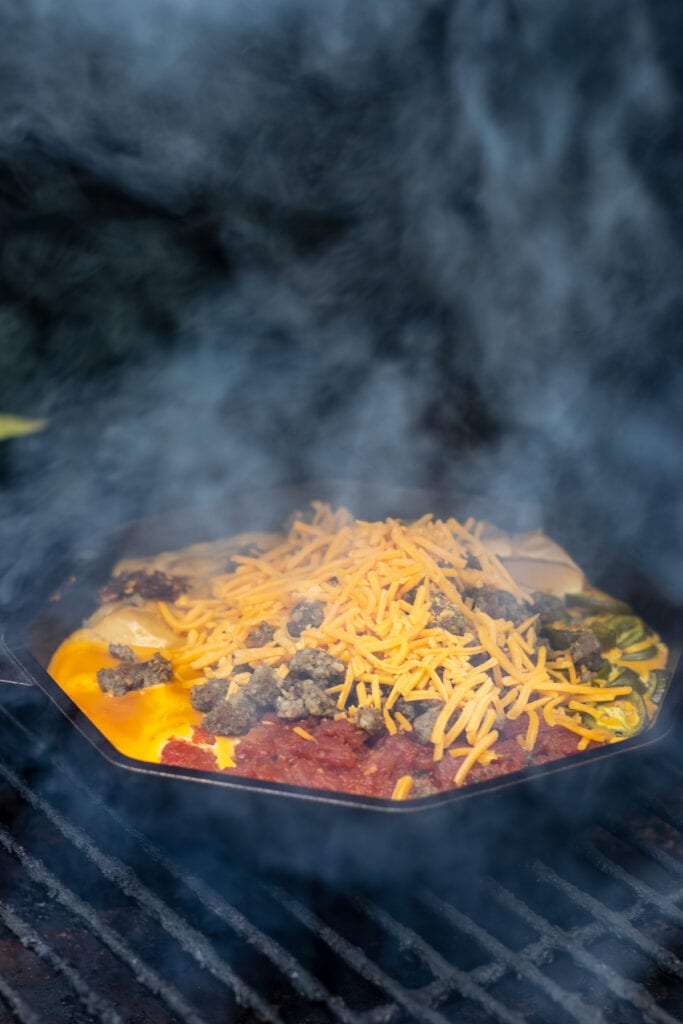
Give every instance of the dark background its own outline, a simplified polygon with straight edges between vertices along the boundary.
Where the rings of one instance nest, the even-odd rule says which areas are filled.
[[[1,444],[0,602],[16,608],[46,564],[86,541],[94,546],[118,521],[190,502],[213,503],[254,487],[333,476],[471,491],[543,502],[556,532],[569,522],[588,550],[610,549],[676,602],[683,600],[683,110],[683,7],[673,2],[443,2],[322,0],[238,3],[120,0],[112,5],[26,0],[0,8],[0,411],[49,418],[47,433]]]

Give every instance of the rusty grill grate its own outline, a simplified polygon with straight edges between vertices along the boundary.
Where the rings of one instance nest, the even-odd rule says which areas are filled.
[[[208,882],[201,871],[202,849],[210,839],[198,835],[192,873],[123,822],[98,798],[65,757],[48,749],[24,712],[30,701],[28,689],[5,687],[0,697],[0,1021],[129,1024],[251,1024],[258,1021],[287,1024],[412,1022],[442,1024],[579,1022],[583,1024],[681,1021],[683,1012],[683,775],[672,746],[638,771],[627,812],[611,820],[608,807],[601,821],[522,865],[506,863],[505,850],[484,853],[475,885],[458,878],[428,879],[417,888],[346,892],[307,880],[257,878],[229,868],[229,850],[221,880]]]

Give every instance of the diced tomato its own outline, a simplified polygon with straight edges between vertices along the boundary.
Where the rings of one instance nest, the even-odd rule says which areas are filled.
[[[580,739],[578,735],[560,726],[548,727],[544,722],[541,727],[535,748],[533,759],[535,763],[543,763],[577,753],[577,745]]]
[[[321,720],[311,717],[299,722],[287,722],[269,713],[235,746],[235,767],[222,769],[227,774],[317,789],[385,798],[390,797],[399,777],[411,774],[415,780],[414,795],[451,789],[463,757],[453,758],[446,752],[440,762],[434,762],[432,744],[422,744],[410,733],[384,735],[377,739],[345,720]],[[519,723],[508,723],[502,736],[495,746],[496,760],[487,765],[474,764],[467,775],[466,784],[494,778],[522,769],[529,762],[542,763],[576,752],[577,736],[558,727],[551,729],[542,721],[535,751],[529,760],[518,740],[528,726],[524,715]],[[218,770],[217,760],[207,746],[213,744],[213,737],[195,727],[192,742],[176,739],[169,740],[162,751],[162,763],[214,771]],[[298,727],[314,739],[308,739],[295,731]]]
[[[194,726],[192,730],[192,743],[202,745],[213,746],[215,741],[215,736],[209,733],[197,726]]]
[[[498,758],[487,765],[475,763],[467,774],[465,782],[468,784],[493,778],[523,769],[526,764],[526,754],[515,737],[498,741],[494,749]],[[452,758],[447,752],[442,759],[434,765],[431,773],[434,784],[438,790],[452,788],[455,776],[465,757]]]
[[[186,740],[173,738],[164,745],[161,754],[161,763],[210,771],[218,771],[218,764],[213,753]]]

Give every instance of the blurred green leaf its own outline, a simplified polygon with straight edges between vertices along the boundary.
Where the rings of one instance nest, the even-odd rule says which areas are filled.
[[[48,421],[39,419],[32,419],[11,414],[0,414],[0,441],[41,431],[46,428]]]

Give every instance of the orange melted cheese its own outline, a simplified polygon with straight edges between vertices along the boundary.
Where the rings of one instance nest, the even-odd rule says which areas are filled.
[[[198,726],[202,716],[192,708],[189,702],[189,691],[191,684],[174,679],[171,683],[145,688],[117,697],[102,692],[97,681],[97,670],[121,663],[110,655],[106,644],[90,638],[81,631],[64,641],[51,660],[48,671],[79,708],[119,751],[128,757],[159,763],[162,746],[172,737],[191,739],[193,726]],[[139,647],[133,649],[141,660],[151,657],[156,651]]]

